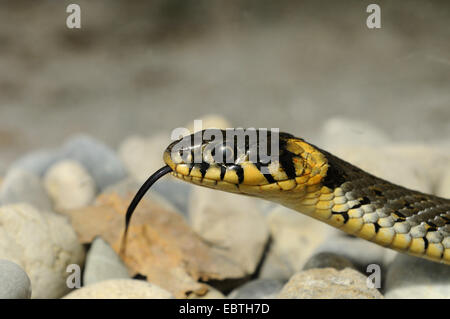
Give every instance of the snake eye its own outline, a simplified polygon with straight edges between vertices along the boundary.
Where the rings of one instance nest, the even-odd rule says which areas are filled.
[[[232,148],[230,146],[222,144],[223,145],[219,145],[212,150],[211,153],[216,163],[234,163],[234,152]]]
[[[191,163],[193,159],[192,152],[189,150],[181,149],[179,152],[179,157],[181,158],[182,162],[187,163]]]

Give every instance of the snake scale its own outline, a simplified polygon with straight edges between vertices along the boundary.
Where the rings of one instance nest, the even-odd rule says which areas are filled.
[[[241,153],[235,148],[230,148],[225,139],[221,147],[208,147],[217,142],[210,139],[202,139],[196,143],[192,134],[190,145],[174,152],[173,147],[180,141],[174,142],[164,151],[163,159],[167,165],[156,173],[142,187],[131,204],[127,213],[127,228],[132,213],[145,192],[158,178],[169,172],[177,178],[195,184],[223,191],[251,196],[275,202],[331,225],[347,233],[401,252],[450,265],[450,200],[408,189],[374,176],[351,164],[301,139],[286,133],[279,133],[279,160],[268,163],[252,162],[249,155],[249,144],[246,151]],[[230,161],[215,161],[212,153],[222,149],[224,158],[233,159]],[[193,161],[196,152],[201,152],[201,162]]]

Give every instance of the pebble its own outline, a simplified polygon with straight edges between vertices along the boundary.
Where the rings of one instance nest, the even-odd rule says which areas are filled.
[[[130,277],[127,268],[123,263],[120,258],[115,252],[101,237],[97,237],[93,242],[87,255],[83,278],[83,284],[86,285],[94,284],[94,283],[111,279],[129,279]]]
[[[188,213],[189,205],[188,205],[192,191],[196,187],[191,184],[181,181],[170,175],[159,180],[153,186],[151,191],[158,194],[169,202],[176,207],[176,210],[180,212],[187,217],[189,212]]]
[[[291,275],[301,270],[306,262],[313,252],[315,248],[319,246],[330,232],[334,232],[333,228],[310,217],[304,215],[296,211],[277,205],[267,216],[267,222],[269,226],[272,240],[267,257],[262,266],[260,277],[267,278],[285,280],[289,279]]]
[[[348,259],[339,255],[333,253],[323,252],[314,255],[307,261],[302,270],[314,269],[319,268],[332,268],[340,270],[347,268],[355,268],[352,262]]]
[[[96,187],[94,179],[89,174],[87,170],[78,162],[71,160],[64,160],[53,165],[46,173],[44,177],[44,185],[54,204],[55,210],[62,211],[79,208],[88,205],[94,200],[96,192]]]
[[[156,285],[141,280],[125,279],[113,279],[104,281],[85,286],[70,293],[63,298],[65,299],[170,299],[174,298],[172,294]]]
[[[227,257],[237,263],[248,274],[253,274],[262,256],[264,249],[269,238],[269,230],[264,217],[258,208],[256,203],[257,199],[250,198],[239,195],[217,191],[201,187],[195,187],[192,192],[189,207],[189,216],[192,229],[204,239],[220,251]]]
[[[58,161],[63,159],[59,151],[55,149],[51,150],[44,150],[34,151],[27,154],[23,156],[17,160],[12,164],[11,169],[17,168],[23,170],[28,171],[40,177],[44,175],[48,168]]]
[[[31,296],[31,284],[30,280],[24,270],[20,266],[15,263],[8,260],[0,259],[0,299],[29,299]]]
[[[68,265],[75,264],[82,266],[84,259],[84,249],[78,241],[76,234],[69,222],[67,217],[46,211],[40,211],[28,204],[15,204],[0,207],[0,259],[7,259],[16,263],[22,267],[28,275],[32,284],[32,298],[58,298],[67,293],[66,279],[69,274],[66,270]]]
[[[39,177],[30,171],[18,168],[12,168],[7,173],[0,187],[0,206],[3,205],[25,202],[30,204],[37,208],[45,210],[52,210],[52,202],[47,193]]]
[[[277,298],[284,299],[379,299],[384,298],[376,288],[369,288],[367,285],[367,278],[359,272],[349,268],[342,270],[337,270],[333,268],[324,268],[320,269],[312,269],[300,272],[291,277],[289,281],[282,289]]]
[[[273,279],[258,279],[249,282],[233,290],[228,296],[229,299],[268,299],[275,298],[282,289],[284,284],[282,281]]]
[[[427,298],[440,299],[450,299],[450,266],[434,262],[425,259],[403,254],[398,254],[387,270],[385,285],[385,298],[423,299]]]
[[[314,252],[314,256],[321,253],[332,253],[348,260],[359,270],[366,274],[367,265],[374,264],[380,265],[384,269],[391,258],[389,254],[390,250],[360,238],[350,236],[344,233],[335,233],[337,234],[329,236]]]
[[[109,185],[113,184],[125,178],[127,174],[124,166],[114,151],[99,141],[87,135],[79,135],[71,138],[65,143],[61,150],[61,155],[63,158],[77,161],[85,167],[94,180],[99,190],[101,191]]]
[[[184,298],[193,294],[203,296],[209,290],[203,282],[241,279],[246,275],[240,266],[206,243],[190,228],[183,216],[167,210],[154,201],[144,199],[139,204],[130,226],[127,239],[126,253],[121,256],[130,271],[130,276],[141,275],[151,282],[169,291],[177,298]],[[95,204],[78,210],[72,210],[67,212],[82,244],[93,242],[96,236],[101,236],[117,253],[120,249],[124,227],[124,213],[130,202],[129,198],[125,198],[113,193],[98,196]]]

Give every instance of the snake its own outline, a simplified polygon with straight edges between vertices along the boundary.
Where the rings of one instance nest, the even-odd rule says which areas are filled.
[[[276,137],[269,134],[269,139],[277,138],[278,153],[276,158],[264,162],[252,153],[259,150],[262,132],[256,130],[258,139],[252,142],[246,140],[244,151],[240,150],[230,142],[236,142],[236,136],[229,137],[224,130],[220,130],[226,140],[217,141],[204,135],[205,129],[198,140],[192,135],[187,136],[189,142],[180,148],[180,140],[172,142],[163,153],[163,159],[166,165],[151,176],[138,192],[128,208],[126,215],[125,242],[126,234],[133,211],[146,192],[156,180],[168,173],[183,181],[217,190],[254,197],[277,203],[323,222],[349,234],[393,250],[445,264],[450,265],[450,200],[406,188],[375,176],[316,146],[290,134],[279,132]],[[193,160],[197,154],[201,156]]]

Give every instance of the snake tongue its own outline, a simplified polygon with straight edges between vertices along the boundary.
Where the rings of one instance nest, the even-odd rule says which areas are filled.
[[[126,242],[127,234],[131,218],[137,206],[143,197],[153,184],[162,177],[172,171],[172,168],[167,165],[158,170],[147,179],[147,180],[141,187],[136,194],[129,206],[126,213],[125,222],[125,227],[124,234],[122,240],[120,252],[121,255],[124,256],[126,249]]]

